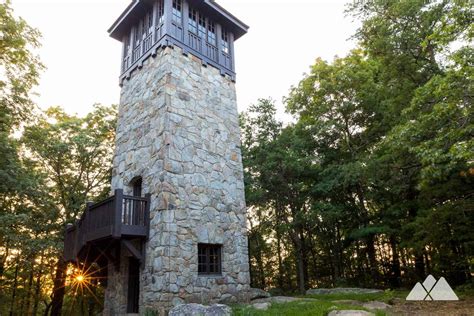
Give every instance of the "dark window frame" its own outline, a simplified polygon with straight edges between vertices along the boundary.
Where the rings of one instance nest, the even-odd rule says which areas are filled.
[[[188,30],[194,34],[198,35],[198,18],[199,14],[197,10],[193,8],[189,8],[188,25]]]
[[[153,11],[151,11],[146,15],[147,25],[148,25],[147,32],[148,35],[152,33],[153,31],[153,26],[154,28],[153,21]]]
[[[198,275],[202,276],[217,275],[222,275],[222,244],[216,244],[198,243]]]
[[[141,42],[141,20],[134,28],[134,40],[133,47],[136,48],[140,46]]]
[[[214,22],[209,20],[207,24],[207,39],[206,39],[208,43],[214,46],[218,45],[217,44],[216,29],[215,24]]]
[[[207,23],[206,18],[203,14],[199,13],[198,22],[198,36],[203,39],[206,39],[207,35]]]
[[[157,16],[157,24],[156,26],[157,28],[161,26],[161,25],[164,21],[164,0],[160,0],[158,1]]]
[[[230,55],[230,49],[229,36],[227,31],[223,29],[222,29],[221,33],[222,47],[222,52],[228,55]]]
[[[177,24],[180,25],[182,25],[183,13],[183,7],[182,0],[173,0],[172,7],[172,21]]]

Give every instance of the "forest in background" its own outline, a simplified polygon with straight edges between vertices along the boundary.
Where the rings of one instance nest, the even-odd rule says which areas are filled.
[[[285,100],[286,110],[293,115],[295,122],[286,126],[275,118],[275,105],[271,99],[262,99],[241,116],[242,130],[242,146],[247,204],[249,208],[251,272],[253,286],[281,292],[299,291],[318,286],[359,286],[389,288],[410,287],[430,274],[446,277],[450,284],[457,286],[471,282],[474,262],[474,120],[473,102],[474,94],[473,3],[468,1],[361,1],[348,5],[346,14],[362,20],[362,25],[354,35],[358,45],[346,56],[329,61],[317,59],[310,71],[290,92]]]
[[[262,99],[241,114],[242,148],[249,222],[249,240],[252,286],[282,293],[301,292],[316,286],[358,286],[388,288],[409,287],[429,273],[445,277],[452,286],[473,287],[474,241],[474,165],[473,4],[469,1],[356,1],[347,7],[348,18],[358,18],[363,24],[354,35],[358,45],[347,56],[328,61],[317,59],[300,83],[294,86],[284,101],[287,111],[293,115],[293,123],[285,124],[277,120],[275,104],[271,99]],[[87,201],[101,199],[109,193],[117,107],[97,105],[85,118],[67,114],[57,106],[41,112],[31,100],[30,95],[44,67],[33,52],[40,44],[40,33],[21,19],[15,18],[8,2],[0,5],[0,67],[2,74],[0,78],[0,315],[31,315],[88,314],[101,310],[102,290],[99,279],[87,288],[79,287],[66,275],[67,267],[61,258],[65,225],[78,217]]]

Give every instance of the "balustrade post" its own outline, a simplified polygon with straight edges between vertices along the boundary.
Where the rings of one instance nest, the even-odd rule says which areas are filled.
[[[164,28],[163,33],[166,34],[171,34],[172,16],[172,0],[164,0]]]
[[[219,22],[216,26],[215,32],[216,34],[216,44],[217,50],[216,55],[216,59],[215,61],[219,64],[225,66],[225,64],[226,63],[222,62],[223,58],[221,58],[222,46],[222,31],[223,33],[222,27],[220,23]]]
[[[146,235],[147,241],[149,237],[150,223],[150,215],[151,199],[151,195],[152,194],[149,193],[145,194],[146,202],[146,204],[144,218],[146,230]]]
[[[113,232],[112,236],[115,238],[120,238],[121,236],[122,219],[123,197],[123,189],[117,189],[115,190],[114,203],[114,211]]]
[[[154,5],[153,3],[152,16],[153,23],[152,30],[151,45],[152,47],[155,43],[156,39],[156,30],[158,21],[157,20],[157,15],[159,8],[158,9],[159,3],[159,1],[155,1]]]
[[[188,26],[189,20],[188,22],[189,16],[189,12],[190,8],[188,3],[187,1],[183,1],[182,6],[182,26],[183,38],[183,42],[187,45],[189,45],[190,44],[189,39],[189,33]]]
[[[87,235],[91,232],[93,223],[91,219],[90,211],[91,205],[92,207],[93,202],[88,201],[87,203],[86,201],[86,206],[84,220],[84,242],[87,242],[88,240]]]
[[[235,67],[234,52],[234,36],[232,32],[229,32],[228,35],[229,51],[228,55],[229,54],[231,62],[231,70],[234,71],[235,71]]]

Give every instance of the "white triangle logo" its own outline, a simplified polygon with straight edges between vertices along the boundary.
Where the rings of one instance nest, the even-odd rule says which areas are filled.
[[[445,301],[460,300],[447,282],[444,277],[441,277],[438,281],[434,287],[430,292],[430,296],[435,300],[443,300]]]
[[[424,300],[429,301],[436,300],[434,301],[444,300],[448,301],[455,300],[459,300],[455,293],[449,285],[444,277],[441,277],[438,281],[431,275],[429,275],[422,284],[420,282],[416,283],[416,284],[407,297],[406,300],[416,301],[420,301]]]
[[[418,281],[405,300],[420,301],[424,300],[428,293],[426,291],[422,285]]]
[[[436,280],[432,275],[428,275],[422,285],[423,285],[424,289],[429,293],[432,289],[436,283]]]

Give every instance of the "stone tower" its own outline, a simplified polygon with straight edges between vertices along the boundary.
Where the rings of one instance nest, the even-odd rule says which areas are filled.
[[[148,230],[147,238],[135,238],[122,232],[121,238],[127,239],[118,244],[115,258],[109,261],[104,313],[112,315],[131,313],[144,313],[148,310],[163,312],[180,303],[189,302],[205,303],[243,300],[249,287],[249,273],[244,190],[235,87],[234,56],[233,42],[247,32],[247,26],[213,1],[209,0],[135,0],[127,8],[109,30],[110,36],[123,42],[122,74],[120,78],[121,92],[113,172],[112,189],[123,189],[123,195],[141,197],[149,193]],[[133,201],[128,206],[129,214],[122,213],[122,225],[128,217],[140,216]]]

